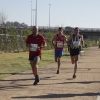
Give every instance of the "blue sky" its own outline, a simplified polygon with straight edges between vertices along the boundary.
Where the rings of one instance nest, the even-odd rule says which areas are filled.
[[[100,12],[99,14],[100,6],[100,0],[37,0],[37,22],[37,26],[49,26],[49,6],[50,8],[50,26],[54,26],[52,27],[59,26],[64,26],[62,27],[69,26],[74,27],[91,28],[99,28],[100,26]],[[17,21],[21,23],[23,23],[23,22],[30,26],[31,24],[31,3],[32,5],[32,9],[35,9],[36,5],[36,0],[4,0],[0,0],[0,12],[2,12],[3,11],[7,17],[7,21],[11,21],[12,22]],[[51,4],[51,6],[48,5]],[[32,23],[33,25],[33,20]],[[30,2],[32,1],[32,3]],[[33,16],[32,17],[33,19]]]

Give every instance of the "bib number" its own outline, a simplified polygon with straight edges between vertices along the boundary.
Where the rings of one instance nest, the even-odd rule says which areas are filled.
[[[36,44],[31,44],[30,52],[31,51],[37,51],[38,45]]]
[[[80,45],[80,41],[73,41],[74,48],[75,47],[79,47]]]
[[[57,42],[57,46],[58,48],[62,48],[63,46],[63,42]]]

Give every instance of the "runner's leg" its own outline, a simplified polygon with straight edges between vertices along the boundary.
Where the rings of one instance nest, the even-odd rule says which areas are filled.
[[[78,55],[76,55],[75,58],[75,62],[74,71],[73,78],[76,78],[76,74],[78,65]]]

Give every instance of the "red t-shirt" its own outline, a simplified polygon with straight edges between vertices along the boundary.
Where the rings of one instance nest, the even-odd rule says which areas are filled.
[[[64,38],[65,38],[63,34],[59,37],[57,33],[56,38],[56,43],[55,50],[63,50],[64,48]]]
[[[45,38],[41,35],[39,34],[35,36],[31,35],[29,35],[26,40],[26,44],[35,44],[39,47],[43,44],[45,44],[46,43]],[[39,50],[35,51],[30,51],[30,47],[29,50],[29,57],[32,56],[37,56],[42,54],[42,52],[41,47]]]

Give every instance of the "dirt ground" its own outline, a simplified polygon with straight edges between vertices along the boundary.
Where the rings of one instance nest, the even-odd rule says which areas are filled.
[[[87,51],[86,50],[85,55],[80,56],[76,79],[72,79],[73,71],[73,66],[75,66],[71,64],[70,59],[69,60],[66,56],[66,61],[62,61],[60,70],[60,74],[56,74],[57,64],[55,63],[51,64],[47,66],[41,67],[39,69],[40,80],[39,84],[35,86],[33,85],[34,79],[33,75],[31,71],[31,70],[26,72],[15,75],[13,75],[0,81],[0,100],[97,100],[97,96],[100,95],[99,93],[100,91],[100,49],[97,48],[99,47],[89,47]]]

